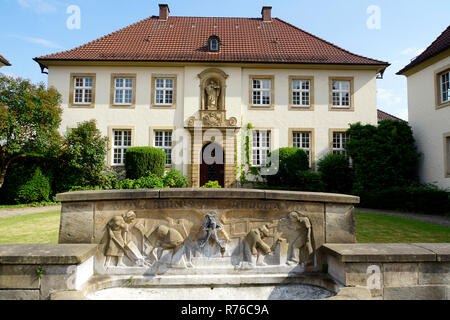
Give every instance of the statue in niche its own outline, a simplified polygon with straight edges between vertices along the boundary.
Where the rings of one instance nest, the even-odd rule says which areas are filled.
[[[146,236],[146,238],[152,247],[149,255],[154,255],[154,251],[157,250],[156,256],[152,256],[158,261],[159,261],[164,251],[168,250],[172,251],[172,257],[182,248],[185,240],[181,234],[175,229],[169,227],[165,225],[161,225],[156,228],[153,232]]]
[[[148,262],[142,255],[134,242],[129,239],[130,226],[136,219],[136,214],[132,211],[130,211],[121,216],[117,216],[113,218],[108,222],[107,227],[109,239],[106,247],[105,256],[106,256],[105,265],[107,267],[115,266],[116,267],[127,267],[123,262],[123,257],[126,256],[138,266],[149,266]],[[115,259],[115,264],[111,263],[113,259]]]
[[[211,80],[205,88],[206,96],[206,109],[209,110],[217,110],[219,109],[218,104],[220,93],[220,87],[215,81]]]
[[[212,213],[205,214],[205,223],[203,229],[205,234],[203,238],[199,239],[198,242],[200,248],[204,248],[209,241],[211,240],[220,247],[220,251],[223,257],[226,250],[226,243],[231,241],[228,236],[228,235],[222,227],[216,220],[216,214]],[[224,236],[226,240],[220,240],[217,234],[217,231],[220,231]]]
[[[262,266],[267,265],[259,259],[260,255],[265,256],[273,252],[271,249],[263,240],[264,238],[269,237],[269,229],[267,225],[250,230],[245,239],[246,242],[253,256],[257,257],[257,265]]]
[[[289,242],[288,248],[287,265],[296,265],[300,263],[304,263],[308,261],[310,256],[313,252],[313,248],[311,244],[311,236],[312,226],[309,218],[305,216],[298,212],[290,212],[287,218],[283,218],[280,222],[280,227],[285,228],[287,236],[288,244]]]

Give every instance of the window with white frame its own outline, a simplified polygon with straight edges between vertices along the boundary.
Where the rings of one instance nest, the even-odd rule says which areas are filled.
[[[293,147],[302,149],[307,153],[309,161],[309,166],[311,167],[312,165],[311,152],[312,149],[311,132],[293,132],[292,140],[293,142]]]
[[[334,132],[333,135],[333,141],[332,148],[333,146],[332,153],[335,154],[340,154],[347,155],[347,153],[345,147],[346,143],[348,142],[350,137],[347,133],[343,132]]]
[[[171,166],[172,164],[172,131],[154,131],[154,147],[158,148],[162,150],[166,153],[166,166]]]
[[[253,133],[252,164],[256,167],[263,167],[267,164],[268,156],[271,150],[271,132],[266,130],[254,130]]]
[[[155,102],[154,100],[155,105],[173,105],[174,97],[174,79],[172,78],[156,78],[155,81],[155,92],[154,96]]]
[[[125,164],[125,153],[127,149],[131,147],[132,143],[132,130],[113,130],[113,146],[112,150],[113,154],[113,165],[119,166]]]
[[[84,104],[89,105],[92,103],[93,97],[93,78],[91,77],[74,77],[74,99],[73,103],[76,104]]]
[[[332,106],[335,107],[346,108],[350,108],[351,104],[351,81],[347,80],[332,80]]]
[[[252,102],[253,106],[260,106],[264,107],[271,106],[272,102],[272,80],[270,79],[252,79]]]
[[[296,79],[292,80],[292,105],[296,107],[310,107],[311,105],[311,91],[310,93],[311,87],[311,81],[309,80],[294,80]]]
[[[131,78],[115,78],[114,81],[114,104],[117,105],[129,105],[133,104],[133,79]]]
[[[440,103],[442,104],[448,102],[450,102],[450,71],[448,71],[444,73],[439,75],[440,87]]]

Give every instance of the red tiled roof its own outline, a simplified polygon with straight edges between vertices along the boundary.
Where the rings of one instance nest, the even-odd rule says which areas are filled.
[[[11,66],[10,62],[0,54],[0,62],[8,66]]]
[[[402,69],[396,74],[400,75],[423,62],[433,57],[450,48],[450,26],[448,26],[446,30],[426,49],[423,53],[418,56],[409,64]]]
[[[169,17],[167,21],[160,21],[157,16],[153,16],[74,49],[58,53],[34,58],[38,62],[50,60],[130,61],[211,62],[288,63],[373,65],[387,68],[388,63],[371,59],[351,53],[285,22],[277,18],[272,19],[272,22],[264,22],[260,19],[254,18],[175,17]],[[217,35],[221,40],[220,53],[212,53],[207,51],[207,40],[212,35]]]
[[[399,118],[392,115],[381,110],[377,110],[378,114],[378,121],[387,120],[394,120],[406,122],[405,120]]]

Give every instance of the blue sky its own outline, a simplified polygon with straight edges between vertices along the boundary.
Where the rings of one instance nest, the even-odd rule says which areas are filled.
[[[391,63],[383,79],[378,81],[378,104],[379,108],[407,120],[407,101],[406,78],[394,74],[435,40],[449,25],[450,1],[446,0],[316,0],[312,1],[294,0],[261,1],[257,0],[175,0],[171,1],[131,0],[126,1],[108,0],[0,0],[0,53],[10,60],[13,66],[1,68],[1,72],[11,75],[29,78],[34,82],[47,81],[47,76],[40,73],[39,66],[31,59],[37,56],[70,49],[88,42],[152,15],[158,15],[158,3],[168,3],[173,16],[208,16],[259,17],[262,6],[273,6],[272,14],[326,40],[334,43],[352,52]],[[81,11],[81,29],[68,29],[66,23],[70,15],[66,9],[71,5],[77,5]],[[370,6],[378,6],[380,14],[379,28],[368,28],[367,23],[375,11],[366,12]]]

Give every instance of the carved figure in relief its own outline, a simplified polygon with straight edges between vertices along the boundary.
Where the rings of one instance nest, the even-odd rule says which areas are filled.
[[[152,246],[150,253],[150,256],[154,254],[155,248],[157,251],[157,255],[153,257],[155,257],[157,261],[160,259],[164,251],[168,250],[172,250],[172,257],[182,248],[185,239],[183,237],[176,229],[169,227],[165,225],[161,225],[156,228],[153,232],[146,236],[146,238]]]
[[[216,220],[216,214],[212,213],[205,214],[205,223],[203,229],[205,234],[204,237],[198,240],[198,243],[201,249],[211,240],[217,244],[220,248],[222,255],[226,252],[226,242],[230,242],[228,235],[222,227]],[[221,240],[218,238],[217,231],[221,231],[221,232],[227,240]]]
[[[126,256],[138,266],[149,266],[148,261],[144,258],[134,242],[129,239],[130,227],[136,219],[136,215],[132,210],[123,215],[114,217],[107,224],[108,235],[109,239],[106,248],[105,254],[106,258],[105,263],[106,267],[114,266],[119,267],[127,267],[123,262],[123,257]],[[135,227],[139,230],[141,225],[136,223]],[[112,262],[114,258],[116,260],[114,265]]]
[[[288,260],[287,264],[292,265],[308,262],[309,257],[313,252],[313,248],[311,244],[311,236],[312,226],[309,218],[305,216],[298,212],[290,212],[287,218],[282,219],[281,226],[287,230],[288,236],[287,236],[289,244],[288,249]]]
[[[258,257],[259,254],[266,255],[272,252],[271,248],[263,240],[264,238],[269,236],[269,229],[267,225],[250,230],[245,239],[253,256]],[[262,262],[258,265],[265,265]]]
[[[207,110],[218,110],[218,101],[220,93],[220,86],[214,81],[210,81],[206,87],[205,87],[207,102]]]

